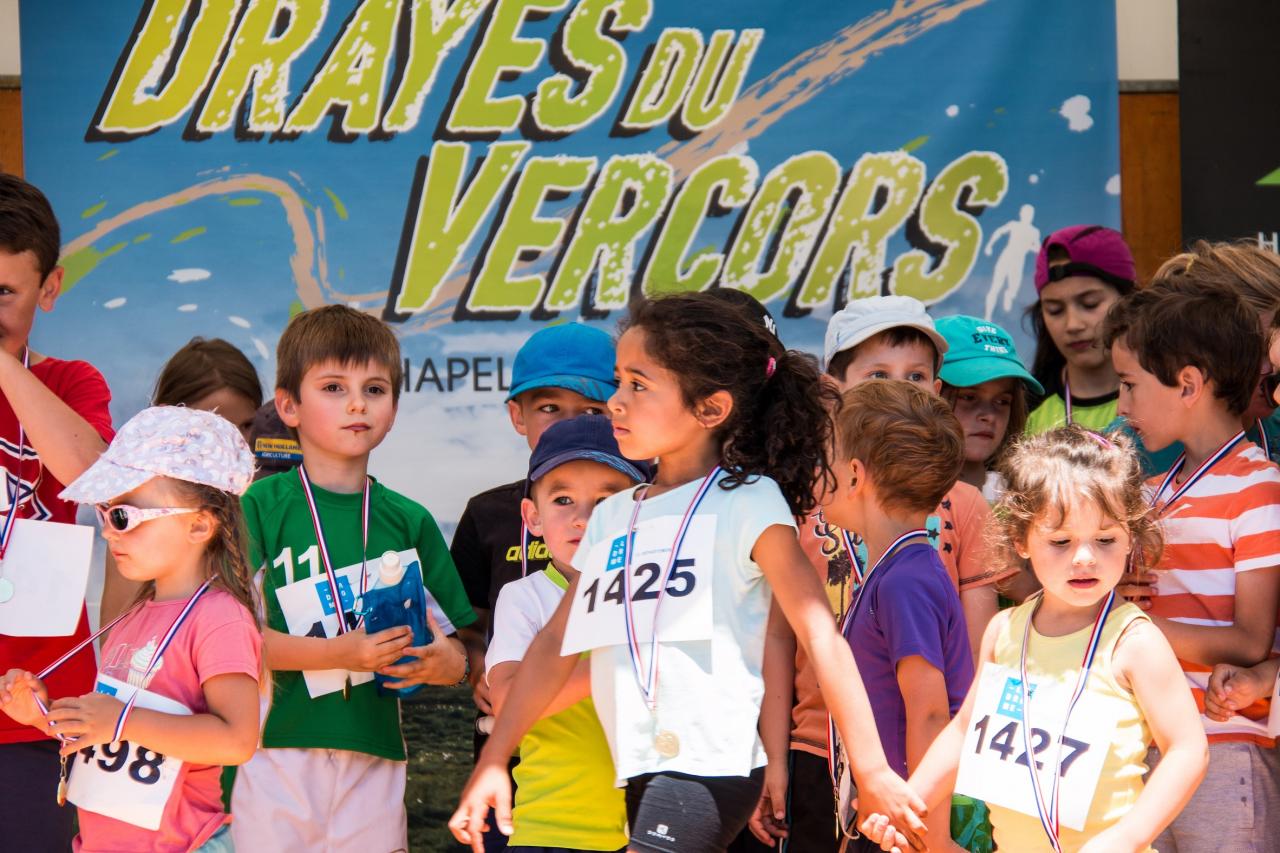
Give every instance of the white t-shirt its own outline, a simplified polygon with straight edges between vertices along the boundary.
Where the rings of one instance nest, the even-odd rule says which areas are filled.
[[[549,622],[565,593],[547,575],[545,571],[538,571],[528,576],[508,583],[502,587],[496,602],[492,622],[496,628],[485,655],[486,676],[497,664],[522,661],[537,633]]]
[[[795,528],[794,519],[775,481],[765,477],[728,491],[714,484],[702,501],[683,544],[660,611],[661,637],[656,713],[650,711],[639,688],[625,636],[623,606],[615,584],[619,576],[626,531],[634,508],[634,489],[611,496],[595,508],[573,562],[581,574],[564,648],[570,651],[575,631],[581,641],[582,627],[606,614],[613,629],[606,638],[597,626],[591,661],[592,695],[614,759],[619,786],[629,778],[651,772],[673,771],[699,776],[745,776],[767,762],[757,728],[763,692],[762,659],[771,591],[751,553],[760,535],[773,524]],[[632,553],[632,600],[641,602],[636,608],[642,661],[648,666],[657,575],[666,567],[678,525],[702,481],[696,481],[644,501],[637,523]],[[679,743],[678,755],[664,759],[654,748],[658,732],[674,733]],[[640,599],[647,587],[651,600]]]

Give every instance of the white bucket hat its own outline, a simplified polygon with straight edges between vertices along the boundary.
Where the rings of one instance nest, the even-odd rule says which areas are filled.
[[[948,350],[948,342],[937,330],[923,303],[911,297],[890,295],[854,299],[829,319],[824,343],[823,370],[829,367],[831,361],[838,353],[864,342],[879,333],[895,327],[909,327],[924,333],[935,345],[939,364]]]
[[[124,424],[98,460],[61,492],[61,499],[88,504],[99,504],[132,490],[154,477],[161,476],[209,486],[238,495],[242,495],[252,481],[255,459],[238,428],[216,413],[174,406],[158,406],[144,409]]]

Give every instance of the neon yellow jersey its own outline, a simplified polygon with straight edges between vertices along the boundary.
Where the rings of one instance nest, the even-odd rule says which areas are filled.
[[[1118,392],[1093,398],[1073,398],[1072,422],[1097,432],[1104,431],[1113,425],[1117,417]],[[1061,394],[1053,394],[1044,400],[1028,417],[1024,431],[1026,435],[1031,436],[1056,428],[1065,426],[1067,422],[1065,401]]]

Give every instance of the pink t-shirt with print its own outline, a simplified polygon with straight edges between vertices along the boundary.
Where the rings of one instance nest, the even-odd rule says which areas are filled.
[[[241,673],[259,679],[262,637],[250,613],[233,597],[223,590],[211,589],[201,597],[164,654],[145,689],[181,703],[196,714],[209,712],[201,685],[215,676]],[[221,806],[220,767],[184,763],[163,813],[160,829],[153,831],[83,809],[79,811],[80,834],[74,848],[80,853],[132,850],[170,851],[184,853],[199,846],[219,829],[228,819]],[[146,603],[112,630],[103,648],[101,673],[126,683],[135,655],[140,667],[153,651],[184,606],[186,599]]]

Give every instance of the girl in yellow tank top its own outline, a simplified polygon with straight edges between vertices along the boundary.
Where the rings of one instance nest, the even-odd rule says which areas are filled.
[[[1104,437],[1074,425],[1026,439],[1015,448],[1005,464],[1008,489],[993,513],[995,559],[1030,567],[1044,590],[1012,610],[999,613],[986,628],[980,654],[981,668],[959,713],[935,740],[909,781],[935,813],[953,790],[988,801],[997,849],[1004,851],[1086,851],[1092,853],[1151,850],[1150,843],[1184,806],[1205,774],[1207,746],[1199,714],[1168,641],[1139,609],[1114,595],[1130,560],[1135,570],[1157,563],[1161,536],[1142,496],[1140,464],[1124,436]],[[861,827],[877,843],[894,840],[895,832],[882,815],[869,815]],[[1165,756],[1144,784],[1146,750],[1153,741]]]

